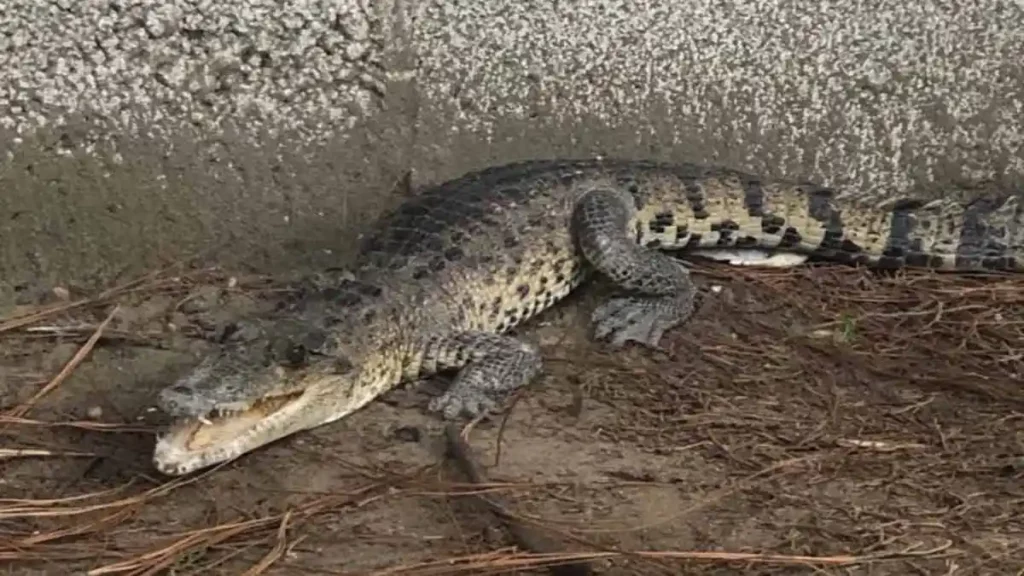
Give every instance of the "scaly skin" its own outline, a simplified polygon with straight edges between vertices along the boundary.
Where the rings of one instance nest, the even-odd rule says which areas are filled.
[[[345,417],[396,385],[447,369],[458,371],[451,388],[429,406],[449,419],[492,411],[508,393],[532,380],[542,367],[537,349],[504,333],[565,297],[593,271],[604,274],[627,293],[599,307],[593,314],[595,336],[620,346],[629,341],[656,347],[665,331],[682,324],[692,312],[694,289],[685,266],[657,249],[681,249],[738,263],[792,266],[808,256],[886,268],[912,266],[954,271],[977,270],[1020,271],[1024,260],[1024,233],[1019,196],[983,199],[964,207],[951,200],[858,202],[811,183],[766,182],[753,176],[723,168],[609,160],[545,160],[489,168],[427,189],[381,220],[365,242],[353,269],[355,279],[339,280],[300,299],[294,306],[235,331],[217,354],[203,361],[194,371],[160,393],[160,406],[177,420],[158,440],[153,461],[162,473],[178,475],[236,458],[274,440]]]

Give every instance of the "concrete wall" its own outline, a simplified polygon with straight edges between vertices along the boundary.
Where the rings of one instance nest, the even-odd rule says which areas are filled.
[[[1024,10],[1018,0],[937,1],[616,0],[543,1],[369,0],[303,1],[245,0],[8,0],[0,18],[0,196],[0,307],[54,285],[92,286],[200,251],[214,261],[272,271],[342,259],[367,216],[384,207],[407,169],[414,183],[428,183],[491,163],[538,156],[606,154],[720,163],[773,176],[808,178],[870,194],[917,190],[939,195],[977,186],[1021,186],[1024,176]]]

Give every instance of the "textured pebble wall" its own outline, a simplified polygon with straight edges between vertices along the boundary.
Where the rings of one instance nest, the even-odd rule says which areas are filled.
[[[405,168],[416,169],[415,182],[448,177],[464,169],[510,158],[609,151],[619,154],[717,162],[770,175],[808,178],[866,193],[929,189],[938,194],[989,181],[1019,186],[1024,176],[1024,9],[1017,0],[925,1],[617,0],[463,2],[459,0],[148,0],[7,0],[0,16],[0,147],[8,156],[0,177],[0,277],[9,285],[40,277],[51,283],[138,267],[210,246],[228,246],[213,257],[273,260],[270,254],[319,254],[307,245],[351,244],[346,227],[363,221],[352,199],[386,192]],[[114,154],[94,163],[87,158],[110,140]]]

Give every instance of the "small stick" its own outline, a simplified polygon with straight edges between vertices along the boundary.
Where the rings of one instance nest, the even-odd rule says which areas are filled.
[[[27,401],[21,405],[9,411],[6,416],[17,418],[25,416],[37,401],[61,384],[89,354],[119,310],[119,306],[116,305],[96,329],[92,336],[87,340],[54,378]]]
[[[45,457],[49,456],[56,457],[84,457],[95,456],[95,454],[85,452],[61,451],[55,451],[43,449],[32,449],[28,448],[20,449],[0,448],[0,460],[11,458],[30,457]]]
[[[546,536],[511,515],[500,505],[488,498],[477,496],[492,513],[503,520],[509,532],[520,549],[539,554],[547,554],[565,552],[563,548]],[[446,428],[446,442],[449,455],[457,464],[464,475],[474,484],[486,484],[488,480],[474,458],[471,448],[463,437],[458,425],[450,423]],[[588,563],[580,561],[568,564],[548,566],[551,576],[591,576],[592,570]]]

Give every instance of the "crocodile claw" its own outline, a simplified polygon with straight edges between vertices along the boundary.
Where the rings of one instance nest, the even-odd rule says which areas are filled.
[[[592,316],[596,339],[601,340],[608,339],[610,344],[615,347],[621,347],[630,341],[655,349],[660,349],[660,342],[665,332],[681,322],[681,318],[673,300],[667,300],[660,298],[624,297],[611,300],[595,310]]]
[[[477,390],[463,390],[456,392],[450,390],[438,397],[431,400],[428,406],[429,411],[441,413],[446,420],[453,420],[463,416],[475,418],[487,413],[492,413],[496,410],[498,402],[488,394]]]

